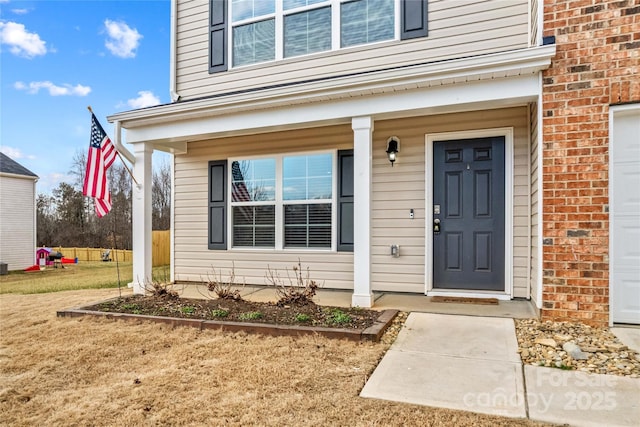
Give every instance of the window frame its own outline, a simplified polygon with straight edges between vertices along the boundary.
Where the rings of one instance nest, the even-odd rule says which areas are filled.
[[[229,183],[226,190],[228,203],[227,204],[228,211],[227,232],[228,249],[234,251],[246,251],[250,252],[261,251],[312,252],[338,252],[337,242],[338,216],[337,206],[338,200],[337,194],[338,155],[338,149],[320,150],[298,152],[291,152],[280,154],[272,154],[236,157],[227,158],[227,169],[226,178]],[[331,182],[332,196],[329,203],[328,199],[284,200],[283,189],[283,180],[284,174],[283,167],[284,157],[306,156],[317,155],[320,154],[330,154],[332,171]],[[286,205],[301,204],[305,205],[312,204],[326,204],[331,203],[331,246],[326,248],[316,247],[285,247],[284,242],[285,215],[284,210]],[[269,201],[247,202],[232,202],[232,165],[233,161],[254,160],[261,159],[275,159],[275,200]],[[275,205],[275,242],[273,247],[261,247],[235,246],[233,236],[233,207],[238,206],[256,206],[258,205]]]
[[[278,61],[299,59],[314,55],[319,55],[360,48],[373,45],[392,42],[401,40],[402,25],[401,20],[401,0],[394,0],[394,38],[369,43],[365,43],[341,48],[341,4],[350,3],[357,0],[329,0],[284,11],[282,0],[275,0],[275,12],[257,17],[249,18],[233,22],[232,16],[233,10],[232,0],[228,0],[228,6],[225,11],[228,24],[228,36],[226,42],[226,50],[229,69],[239,69],[259,65],[268,64]],[[297,14],[323,8],[330,7],[331,11],[331,48],[328,50],[286,57],[284,45],[284,24],[285,16]],[[275,55],[274,59],[255,63],[240,65],[235,65],[233,60],[234,55],[233,46],[234,40],[233,31],[235,27],[252,24],[271,19],[275,19],[275,39],[274,43]]]

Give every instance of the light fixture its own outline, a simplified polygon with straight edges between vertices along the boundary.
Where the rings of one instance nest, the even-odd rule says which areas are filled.
[[[387,147],[386,152],[388,156],[388,158],[391,163],[392,167],[397,158],[397,154],[399,151],[399,147],[400,141],[398,137],[394,136],[391,136],[387,141]]]

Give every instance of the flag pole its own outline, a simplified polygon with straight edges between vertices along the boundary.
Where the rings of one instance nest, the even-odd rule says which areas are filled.
[[[118,156],[121,160],[123,164],[123,165],[137,186],[141,185],[137,182],[137,181],[132,172],[127,165],[124,160],[122,156],[116,147],[116,150],[115,150]],[[90,114],[94,114],[93,110],[92,110],[91,106],[87,106],[88,110],[92,113]]]

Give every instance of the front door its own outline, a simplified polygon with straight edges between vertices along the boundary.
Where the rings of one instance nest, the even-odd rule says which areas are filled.
[[[505,171],[505,137],[489,137],[435,142],[433,149],[433,184],[433,216],[434,222],[431,229],[433,236],[433,288],[446,290],[505,291]]]

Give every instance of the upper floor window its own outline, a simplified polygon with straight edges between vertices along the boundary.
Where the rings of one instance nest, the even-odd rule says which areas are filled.
[[[336,49],[387,40],[396,39],[396,0],[230,0],[232,67],[240,66]]]
[[[210,0],[210,62],[209,67],[211,72],[226,71],[230,65],[236,67],[327,51],[390,40],[423,37],[427,35],[427,0]]]

